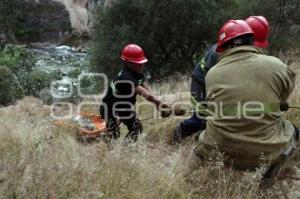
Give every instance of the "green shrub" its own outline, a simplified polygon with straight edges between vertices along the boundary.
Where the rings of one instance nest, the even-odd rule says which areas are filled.
[[[71,78],[77,79],[81,73],[82,72],[81,69],[77,68],[78,69],[73,70],[68,73],[68,76]]]
[[[11,45],[6,45],[4,49],[0,52],[0,65],[2,65],[6,66],[15,74],[19,77],[19,76],[31,71],[35,64],[35,62],[34,58],[31,54],[27,52],[25,47],[21,46]]]
[[[20,77],[20,82],[24,90],[26,95],[30,95],[38,97],[41,90],[45,88],[49,88],[52,80],[50,75],[45,72],[37,70],[34,71],[25,73],[24,75]]]
[[[270,41],[270,45],[268,48],[271,54],[276,55],[281,51],[286,51],[289,49],[297,48],[300,44],[299,40],[300,30],[299,26],[300,24],[299,18],[300,8],[300,4],[298,0],[292,0],[288,1],[282,0],[268,0],[267,4],[265,0],[254,0],[250,1],[244,0],[236,0],[236,5],[234,17],[243,19],[253,15],[261,15],[265,16],[268,20],[270,24],[271,29],[269,41]]]
[[[22,87],[20,85],[18,80],[15,75],[11,72],[9,68],[5,66],[0,66],[0,105],[7,105],[17,101],[15,100],[23,96],[24,94]]]
[[[104,72],[110,77],[120,69],[121,65],[119,57],[122,47],[130,43],[135,43],[144,48],[146,54],[149,59],[149,70],[155,76],[167,76],[176,72],[182,72],[193,68],[194,62],[200,55],[207,42],[212,43],[217,34],[217,28],[231,15],[226,11],[214,16],[222,7],[231,5],[231,1],[221,1],[217,3],[215,1],[193,0],[157,0],[153,1],[145,0],[115,0],[111,8],[99,9],[97,16],[95,32],[94,38],[92,43],[93,47],[92,68],[99,72]]]
[[[285,1],[273,0],[269,0],[267,4],[265,0],[255,0],[251,1],[241,0],[229,0],[219,1],[213,0],[209,1],[205,0],[156,0],[152,1],[146,0],[114,0],[112,6],[97,11],[96,24],[92,42],[91,41],[92,49],[92,70],[99,72],[105,72],[110,78],[123,66],[119,58],[122,47],[130,43],[135,43],[141,46],[145,51],[146,55],[149,59],[148,67],[153,77],[157,78],[157,76],[163,77],[178,72],[190,71],[193,67],[194,63],[201,58],[206,47],[216,42],[218,31],[224,22],[230,19],[244,19],[252,15],[261,15],[266,16],[270,23],[271,27],[270,44],[269,51],[273,55],[299,45],[299,18],[300,8],[298,0]]]
[[[70,24],[68,18],[68,14],[64,7],[61,3],[53,1],[45,0],[41,1],[33,0],[0,0],[0,31],[3,31],[6,36],[6,43],[23,42],[38,42],[41,40],[53,39],[53,36],[57,37],[59,34],[59,32],[65,32],[70,30]]]
[[[87,95],[97,95],[102,92],[104,88],[104,84],[103,79],[98,77],[92,76],[85,76],[81,78],[79,83],[80,83],[81,90],[82,94]]]
[[[5,66],[2,70],[0,74],[2,80],[1,84],[3,89],[1,95],[3,98],[0,104],[5,105],[9,104],[14,102],[25,95],[32,95],[38,97],[41,90],[45,88],[49,88],[51,81],[56,78],[54,74],[48,74],[45,72],[34,69],[35,64],[35,60],[33,56],[28,52],[26,50],[23,46],[7,45],[4,50],[0,51],[0,65]]]
[[[8,38],[6,39],[11,42],[16,40],[15,35],[16,34],[14,34],[17,28],[19,22],[18,21],[22,14],[22,9],[21,3],[24,1],[20,0],[1,0],[0,3],[0,29],[4,30],[4,31]]]

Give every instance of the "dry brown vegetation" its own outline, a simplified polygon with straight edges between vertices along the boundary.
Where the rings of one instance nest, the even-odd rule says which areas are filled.
[[[147,120],[143,122],[145,130],[138,143],[125,148],[118,142],[113,150],[108,150],[105,143],[100,141],[86,144],[77,141],[76,136],[78,128],[67,125],[55,125],[55,121],[50,117],[49,107],[32,97],[26,97],[16,105],[0,109],[0,198],[113,198],[120,199],[126,198],[130,199],[151,198],[173,199],[183,198],[300,198],[300,183],[292,180],[279,180],[269,189],[258,188],[262,172],[246,173],[224,168],[220,162],[213,163],[202,167],[192,172],[186,169],[186,163],[191,150],[195,143],[193,138],[188,139],[179,147],[175,147],[168,144],[173,129],[180,120],[172,118]],[[187,77],[179,78],[159,85],[152,85],[156,93],[167,93],[184,91],[188,90],[189,84]],[[300,126],[300,110],[291,110],[286,116]],[[292,97],[291,101],[299,104],[299,78],[298,85]],[[141,118],[147,117],[151,112],[146,108],[141,110]],[[300,167],[300,160],[297,156],[292,164]],[[188,97],[184,94],[174,97],[183,99]],[[300,68],[299,64],[294,64],[292,68]],[[90,110],[97,112],[97,107]],[[166,98],[174,98],[173,95]]]

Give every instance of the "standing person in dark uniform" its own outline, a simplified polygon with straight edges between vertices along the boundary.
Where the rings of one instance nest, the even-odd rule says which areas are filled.
[[[204,57],[200,63],[196,64],[195,68],[192,74],[191,91],[191,100],[195,111],[202,107],[201,103],[206,102],[205,77],[209,70],[217,64],[218,58],[218,54],[216,51],[217,45],[215,44],[209,48],[206,52]],[[268,39],[269,35],[269,24],[267,19],[263,16],[249,16],[245,21],[250,27],[254,33],[254,44],[257,49],[260,53],[264,53],[264,49],[269,45]],[[173,143],[179,143],[185,138],[197,132],[206,128],[206,120],[202,118],[197,117],[196,113],[194,113],[191,118],[188,119],[181,122],[179,126],[174,130],[173,137]],[[199,113],[197,113],[201,116],[206,116]]]
[[[144,54],[143,49],[137,45],[131,44],[124,47],[122,53],[121,58],[124,62],[124,67],[112,81],[100,108],[100,113],[107,123],[107,135],[109,139],[116,139],[120,137],[120,130],[119,126],[122,121],[127,127],[129,132],[126,136],[127,140],[137,141],[138,135],[142,133],[143,129],[142,125],[133,108],[136,102],[136,96],[140,95],[155,105],[157,109],[161,111],[163,117],[168,117],[171,113],[171,107],[157,98],[150,90],[147,84],[143,73],[144,69],[144,64],[148,61]]]
[[[197,106],[202,102],[206,101],[205,81],[205,77],[208,71],[217,63],[218,55],[215,51],[216,49],[216,44],[208,49],[205,54],[203,58],[195,67],[192,73],[191,88],[191,99],[194,110],[197,110]],[[175,129],[173,133],[173,143],[180,143],[185,138],[197,132],[206,128],[206,120],[202,118],[198,117],[196,113],[193,113],[191,118],[185,120],[180,123]]]

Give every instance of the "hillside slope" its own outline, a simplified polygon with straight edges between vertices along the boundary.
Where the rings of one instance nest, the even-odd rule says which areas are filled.
[[[172,118],[147,120],[143,121],[145,132],[137,144],[124,148],[120,143],[116,143],[115,149],[109,151],[103,141],[88,144],[84,144],[77,141],[76,137],[78,129],[68,121],[63,125],[56,125],[55,121],[50,115],[50,107],[44,104],[36,98],[26,97],[15,105],[0,109],[0,198],[110,198],[146,199],[159,198],[284,198],[300,198],[300,185],[298,181],[284,180],[276,182],[271,189],[259,189],[260,171],[253,173],[246,173],[225,169],[220,162],[208,164],[191,173],[186,167],[187,159],[194,144],[193,138],[188,139],[179,147],[175,147],[168,144],[172,130],[180,120]],[[178,77],[168,82],[151,86],[157,94],[175,92],[180,93],[188,90],[189,84],[187,77]],[[300,125],[300,111],[292,110],[288,115],[290,119]],[[164,96],[169,100],[188,99],[188,94],[181,94]],[[143,108],[141,112],[140,118],[146,118],[152,112],[147,108]],[[299,88],[294,95],[292,101],[299,102]],[[89,111],[97,113],[98,107],[89,107]],[[300,167],[300,159],[296,158],[294,162]]]

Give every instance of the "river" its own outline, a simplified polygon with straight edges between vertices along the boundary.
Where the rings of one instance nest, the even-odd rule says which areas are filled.
[[[89,57],[87,52],[83,49],[77,50],[73,47],[67,46],[53,46],[49,45],[42,48],[36,49],[38,48],[31,48],[27,50],[34,56],[36,62],[35,67],[36,69],[41,70],[47,73],[52,74],[57,74],[60,78],[52,84],[56,86],[51,87],[51,91],[56,98],[65,98],[69,95],[70,91],[72,85],[78,84],[78,78],[77,78],[80,74],[89,72]]]

